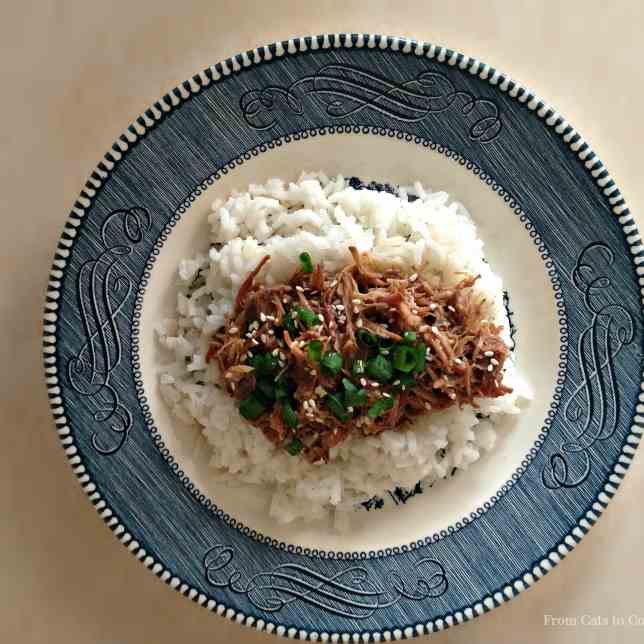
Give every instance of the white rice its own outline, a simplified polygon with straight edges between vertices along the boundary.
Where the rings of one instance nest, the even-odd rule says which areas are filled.
[[[400,196],[364,189],[355,191],[342,176],[331,179],[320,174],[303,174],[295,184],[272,178],[264,185],[250,185],[247,192],[233,193],[227,201],[216,200],[209,218],[211,251],[180,262],[176,317],[162,321],[156,330],[161,344],[174,358],[160,370],[161,393],[177,419],[199,425],[211,449],[211,476],[217,480],[260,485],[273,491],[270,513],[278,522],[319,519],[335,512],[336,525],[346,524],[347,513],[359,502],[396,486],[411,487],[419,480],[431,482],[449,475],[454,468],[465,470],[485,452],[493,448],[498,437],[495,426],[502,415],[520,413],[518,401],[532,397],[528,386],[522,381],[509,359],[503,381],[515,391],[500,398],[479,401],[478,413],[489,417],[480,420],[472,407],[453,408],[423,416],[401,431],[389,431],[374,437],[349,439],[332,450],[329,464],[312,465],[277,448],[239,415],[234,400],[214,385],[220,380],[215,365],[204,363],[211,333],[221,326],[243,279],[267,253],[272,257],[259,278],[270,285],[289,277],[298,267],[298,254],[305,250],[328,271],[340,269],[352,260],[347,246],[353,245],[385,264],[399,264],[410,270],[441,274],[446,283],[458,283],[464,272],[481,276],[474,288],[486,298],[486,318],[504,326],[505,339],[509,342],[509,327],[503,302],[502,281],[484,260],[482,241],[478,238],[476,227],[462,205],[451,202],[446,192],[433,192],[419,184],[400,190]],[[195,290],[193,282],[201,269],[201,277]],[[186,298],[191,283],[195,292]],[[419,198],[408,202],[408,194]]]

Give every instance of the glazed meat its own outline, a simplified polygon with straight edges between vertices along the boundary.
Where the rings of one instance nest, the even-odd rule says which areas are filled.
[[[333,275],[312,264],[309,253],[301,253],[301,267],[286,283],[266,286],[255,281],[270,258],[266,255],[240,286],[233,310],[213,338],[206,360],[217,362],[227,392],[238,401],[240,414],[261,430],[270,441],[313,462],[327,460],[330,449],[351,436],[367,436],[397,429],[416,416],[466,403],[477,408],[477,399],[497,397],[512,391],[501,382],[504,363],[510,352],[500,335],[502,328],[484,318],[484,304],[473,290],[478,276],[465,275],[456,286],[444,286],[439,277],[425,278],[394,267],[379,269],[372,259],[351,247],[352,263]]]

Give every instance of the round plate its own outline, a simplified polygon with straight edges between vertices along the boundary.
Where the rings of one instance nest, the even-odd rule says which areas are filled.
[[[367,641],[420,635],[473,618],[521,592],[565,557],[598,518],[628,468],[642,433],[638,404],[641,386],[643,325],[640,287],[644,249],[632,218],[608,172],[576,131],[555,111],[499,71],[448,49],[398,38],[354,34],[295,39],[246,52],[202,71],[162,98],[131,124],[96,168],[74,206],[59,243],[49,285],[44,322],[45,369],[57,428],[73,469],[98,511],[120,540],[165,582],[208,609],[256,628],[304,639]],[[499,445],[468,470],[430,488],[394,489],[366,501],[356,511],[351,532],[342,535],[326,524],[283,526],[267,518],[267,497],[255,490],[212,484],[205,463],[194,457],[193,434],[172,421],[157,392],[158,351],[152,332],[153,323],[171,310],[177,261],[205,243],[207,214],[212,199],[275,176],[294,180],[303,169],[403,184],[418,180],[463,202],[476,221],[490,262],[505,281],[519,366],[536,393],[522,415],[501,429]]]

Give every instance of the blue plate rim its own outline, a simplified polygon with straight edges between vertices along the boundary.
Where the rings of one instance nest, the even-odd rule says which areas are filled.
[[[253,65],[278,57],[292,55],[312,49],[361,47],[387,49],[409,55],[425,56],[445,65],[456,66],[488,82],[532,111],[561,137],[598,186],[608,207],[617,218],[631,254],[631,262],[637,267],[635,259],[644,255],[644,251],[636,224],[621,194],[604,165],[578,132],[557,112],[524,86],[492,67],[451,49],[408,38],[353,33],[349,34],[329,34],[285,40],[238,54],[206,69],[178,85],[134,120],[118,138],[91,174],[70,212],[58,244],[48,283],[43,316],[43,352],[44,372],[52,412],[62,447],[80,484],[103,520],[125,546],[163,581],[197,603],[238,623],[278,635],[322,641],[400,639],[444,629],[454,624],[469,620],[513,598],[548,572],[576,546],[598,519],[616,492],[631,462],[642,435],[644,424],[643,405],[636,405],[635,413],[618,455],[600,490],[560,543],[540,561],[535,561],[533,568],[476,603],[430,622],[380,632],[346,633],[319,633],[258,620],[208,598],[183,582],[147,553],[103,499],[97,487],[86,471],[65,417],[57,374],[56,360],[57,300],[60,295],[60,281],[79,226],[97,191],[129,149],[162,121],[166,115],[202,88]],[[640,295],[644,295],[644,279],[640,275],[638,282]],[[640,375],[640,392],[644,390],[644,378]],[[639,393],[638,400],[644,404],[644,393]]]
[[[562,337],[569,335],[564,299],[555,299],[560,336],[559,361],[555,394],[540,430],[527,453],[505,482],[498,487],[495,493],[470,512],[440,531],[396,547],[368,551],[356,549],[346,551],[303,548],[294,544],[277,540],[250,528],[221,509],[202,492],[183,471],[167,448],[150,412],[140,367],[140,318],[151,272],[170,233],[188,211],[194,200],[223,175],[243,164],[247,155],[252,157],[263,144],[230,161],[223,172],[217,170],[201,182],[178,207],[159,235],[148,258],[135,300],[131,342],[135,387],[147,428],[163,458],[195,500],[224,522],[260,543],[313,558],[359,559],[384,557],[435,543],[459,531],[489,511],[523,475],[542,447],[561,402],[562,385],[568,365],[568,349]],[[537,247],[548,273],[550,284],[555,295],[561,291],[561,277],[546,246],[519,202],[515,199],[482,168],[456,151],[426,138],[409,136],[408,142],[422,145],[443,155],[448,159],[466,166],[500,198],[508,197],[506,204],[532,237],[532,242]],[[340,126],[331,133],[358,133],[385,136],[377,127]],[[299,131],[298,137],[324,135],[329,128],[322,127]],[[273,139],[272,143],[277,146],[290,142],[293,136],[286,134]],[[405,134],[400,129],[388,128],[386,136]]]

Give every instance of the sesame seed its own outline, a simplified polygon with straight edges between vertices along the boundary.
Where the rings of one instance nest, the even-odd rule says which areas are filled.
[[[353,309],[353,313],[355,314],[359,314],[360,310],[358,306],[354,306]]]
[[[360,383],[363,387],[367,385],[367,380],[365,378],[361,378],[360,381]]]
[[[268,337],[266,334],[262,334],[260,337],[261,341],[265,344],[269,343],[268,342]]]
[[[456,394],[453,392],[449,392],[448,397],[453,400],[456,398]]]
[[[276,348],[271,352],[273,356],[277,356],[279,353],[279,349]]]
[[[338,311],[343,311],[345,309],[344,305],[340,304],[336,304],[335,307]]]
[[[287,297],[283,297],[282,300],[283,303],[286,304],[289,302],[289,298]]]
[[[380,386],[380,384],[378,382],[374,381],[373,381],[370,383],[372,387],[379,388]]]
[[[295,319],[298,317],[298,312],[299,311],[295,310],[291,312],[291,315],[294,320]]]
[[[302,286],[298,285],[295,287],[297,291],[302,292],[304,292],[304,288]]]
[[[402,385],[401,388],[402,391],[405,391],[406,389],[406,385]]]
[[[232,327],[229,329],[229,333],[232,334],[237,334],[239,331],[240,330],[236,327]]]
[[[435,325],[431,327],[433,333],[437,335],[439,334],[439,330],[438,329]]]
[[[494,356],[494,352],[492,351],[485,351],[484,356],[487,357],[492,357]]]
[[[352,406],[350,406],[346,408],[349,413],[353,413],[354,412],[354,408]]]
[[[384,349],[379,352],[383,355],[389,355],[389,350],[385,349]]]
[[[356,326],[359,328],[361,328],[363,325],[363,321],[360,317],[356,322]]]
[[[434,310],[436,309],[438,305],[437,304],[432,302],[431,304],[430,302],[429,308],[430,310]]]
[[[284,353],[280,351],[278,355],[279,355],[279,357],[282,361],[286,360],[286,357]]]
[[[316,407],[316,403],[314,399],[310,399],[309,402],[309,406],[313,409],[315,410],[317,406]]]
[[[425,404],[424,405],[426,410],[431,410],[432,408],[431,404],[429,402],[425,402]]]
[[[491,364],[495,366],[497,366],[499,363],[499,361],[494,358],[491,358],[490,361]]]
[[[417,315],[419,311],[418,310],[417,308],[413,308],[412,311],[412,313]]]
[[[228,379],[232,378],[233,376],[233,374],[229,372],[225,374],[225,378]]]
[[[249,358],[253,358],[253,353],[250,351],[247,352],[247,357]]]
[[[261,313],[260,314],[260,320],[263,322],[265,322],[267,318],[265,314],[263,312]]]
[[[489,372],[492,372],[494,370],[494,366],[490,364],[487,368],[488,373]]]
[[[331,289],[332,288],[336,286],[337,286],[338,282],[338,281],[334,279],[330,284]]]
[[[419,274],[415,273],[408,278],[410,282],[413,282],[417,280]]]
[[[352,303],[355,304],[361,304],[361,300],[357,298],[353,299],[352,298]]]
[[[259,326],[258,322],[255,320],[249,325],[249,329],[252,331],[256,330]]]
[[[462,359],[458,358],[454,358],[454,362],[457,364],[462,365],[463,363]]]
[[[252,342],[254,346],[258,346],[260,344],[257,340],[253,338],[251,341]]]
[[[308,411],[309,407],[309,401],[306,399],[304,399],[302,405],[303,403],[303,409],[304,407],[305,411]]]
[[[389,393],[385,392],[383,392],[383,396],[387,398],[391,398],[391,395]]]
[[[419,327],[419,331],[422,333],[429,331],[429,327],[430,328],[428,325],[422,325]]]
[[[318,385],[315,390],[315,393],[320,397],[321,397],[325,396],[327,392],[326,391],[321,385]]]
[[[278,365],[279,363],[280,368],[284,367],[286,363],[284,361],[280,360],[278,360]]]
[[[398,379],[393,382],[394,387],[395,386],[396,386],[400,384],[400,380]]]
[[[450,305],[447,307],[449,311],[454,312],[456,311],[454,307]]]
[[[275,333],[273,329],[269,329],[268,332],[269,335],[273,336]]]

